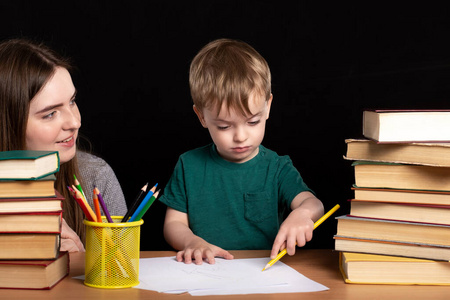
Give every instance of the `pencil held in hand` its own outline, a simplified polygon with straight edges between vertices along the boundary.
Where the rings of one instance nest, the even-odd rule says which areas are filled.
[[[339,206],[341,205],[337,204],[330,210],[325,214],[318,220],[314,223],[314,228],[312,229],[315,229],[330,216],[338,209],[341,207]],[[288,250],[284,249],[273,259],[264,267],[262,271],[266,270],[267,269],[277,262],[280,259],[288,252],[286,251]]]

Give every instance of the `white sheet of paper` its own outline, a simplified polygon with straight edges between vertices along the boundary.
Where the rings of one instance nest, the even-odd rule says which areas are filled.
[[[269,262],[269,258],[234,259],[228,260],[217,258],[215,264],[204,263],[200,265],[179,263],[172,257],[163,257],[161,258],[146,258],[140,259],[140,273],[139,278],[140,284],[134,288],[153,290],[166,293],[181,293],[188,292],[193,295],[216,295],[262,293],[284,293],[305,292],[322,291],[328,288],[307,278],[282,262],[278,262],[266,271],[262,272],[263,267]]]

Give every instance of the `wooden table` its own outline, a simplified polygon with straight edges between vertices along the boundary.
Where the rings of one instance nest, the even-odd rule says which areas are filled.
[[[309,278],[331,288],[327,291],[310,293],[262,294],[223,296],[211,296],[195,297],[199,299],[281,299],[285,300],[294,299],[386,299],[450,299],[450,286],[409,286],[387,285],[367,285],[345,284],[338,269],[338,252],[330,250],[305,250],[299,249],[293,257],[286,256],[281,260]],[[159,293],[135,288],[112,290],[93,288],[85,286],[81,280],[72,278],[84,274],[84,253],[72,253],[70,257],[71,263],[70,275],[52,289],[43,291],[31,290],[0,290],[0,299],[72,299],[83,300],[87,299],[104,300],[153,299],[185,299],[194,297],[188,294],[176,295]],[[270,251],[231,251],[236,258],[268,257]],[[174,256],[176,252],[168,251],[142,251],[141,258],[153,257]]]

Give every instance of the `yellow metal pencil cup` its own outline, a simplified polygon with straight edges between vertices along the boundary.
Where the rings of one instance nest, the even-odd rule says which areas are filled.
[[[86,244],[85,267],[85,285],[92,287],[111,289],[127,288],[139,285],[140,230],[140,226],[143,224],[143,220],[132,222],[120,223],[122,217],[112,217],[114,223],[110,223],[102,216],[102,223],[83,220],[86,227]]]

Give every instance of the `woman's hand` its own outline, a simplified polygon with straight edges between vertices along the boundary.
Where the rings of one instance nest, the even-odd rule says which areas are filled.
[[[85,252],[85,249],[79,237],[68,225],[64,219],[62,219],[61,241],[60,251],[77,252]]]

